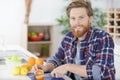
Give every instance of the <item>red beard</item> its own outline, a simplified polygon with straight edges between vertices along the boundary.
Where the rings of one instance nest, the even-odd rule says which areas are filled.
[[[86,26],[80,25],[80,28],[83,30],[75,30],[75,27],[73,25],[72,30],[72,31],[75,37],[79,37],[77,38],[84,36],[85,33],[89,31],[90,27]]]

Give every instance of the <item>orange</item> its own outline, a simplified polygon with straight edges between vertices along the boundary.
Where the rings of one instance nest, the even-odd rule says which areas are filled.
[[[37,70],[36,72],[35,70],[35,75],[37,80],[44,80],[44,71],[42,70]]]
[[[27,62],[28,68],[29,72],[32,68],[32,65],[28,63]]]
[[[38,64],[43,64],[44,62],[45,61],[41,58],[37,58],[39,59],[36,59],[35,63]]]
[[[35,63],[35,61],[36,59],[33,57],[29,57],[28,59],[28,63],[32,65],[33,67]]]
[[[44,80],[44,75],[39,75],[41,76],[36,76],[36,79],[39,80]]]
[[[28,70],[29,72],[32,68],[32,65],[28,63],[24,64],[22,64],[21,67],[26,67]]]

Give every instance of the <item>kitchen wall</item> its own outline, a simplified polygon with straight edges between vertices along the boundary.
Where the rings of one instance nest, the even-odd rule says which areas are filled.
[[[25,5],[24,1],[26,0],[0,0],[0,43],[1,45],[3,41],[3,37],[5,41],[3,42],[6,44],[16,44],[20,45],[21,43],[21,33],[22,31],[21,26],[23,26],[24,15],[25,9]],[[44,23],[48,24],[46,23],[54,24],[55,22],[56,17],[60,16],[61,15],[61,11],[62,7],[64,4],[63,2],[62,4],[62,0],[51,0],[53,1],[47,0],[33,0],[33,2],[31,8],[30,23]]]
[[[26,0],[0,0],[0,45],[4,37],[4,39],[5,44],[20,44],[20,43],[21,27],[23,22],[24,12],[24,8],[25,10],[24,5],[24,1]]]
[[[0,36],[4,36],[5,40],[5,44],[16,44],[21,45],[21,40],[22,40],[20,36],[21,36],[22,29],[21,26],[23,26],[24,13],[25,9],[24,2],[26,0],[0,0]],[[54,20],[62,14],[63,13],[61,13],[65,4],[65,0],[33,0],[32,6],[31,6],[30,23],[43,23],[48,24],[46,23],[54,24],[56,26],[56,21]],[[60,34],[60,32],[62,29],[61,27],[55,27],[53,32],[54,38],[53,52],[56,52],[61,40],[63,36],[63,35]],[[99,7],[103,9],[107,9],[106,8],[111,6],[112,5],[109,0],[109,3],[108,0],[91,0],[92,2],[92,6],[95,7]],[[117,5],[119,0],[115,0],[114,5],[115,5],[116,3]],[[117,7],[119,7],[118,5]],[[2,40],[1,38],[0,40]],[[58,36],[60,37],[57,37]]]

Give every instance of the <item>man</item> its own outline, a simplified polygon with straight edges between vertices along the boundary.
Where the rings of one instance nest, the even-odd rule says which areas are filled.
[[[93,29],[91,26],[91,25],[93,18],[93,10],[92,10],[90,2],[87,2],[83,0],[76,0],[69,4],[69,5],[67,8],[67,14],[69,18],[71,27],[71,31],[67,33],[63,40],[62,39],[61,45],[58,50],[58,51],[53,57],[48,59],[46,63],[46,65],[37,65],[34,67],[36,71],[39,68],[43,69],[46,73],[46,71],[50,71],[52,76],[55,77],[62,77],[67,74],[67,75],[74,74],[74,79],[72,80],[81,80],[79,79],[88,80],[115,80],[115,76],[114,59],[114,44],[112,39],[110,35],[104,31],[103,30]]]

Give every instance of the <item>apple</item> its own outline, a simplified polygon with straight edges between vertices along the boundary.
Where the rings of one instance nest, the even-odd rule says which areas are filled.
[[[13,75],[20,75],[21,68],[19,67],[21,66],[17,66],[13,68]]]
[[[17,60],[17,56],[15,55],[14,55],[11,57],[11,61],[13,61]]]
[[[37,33],[35,32],[31,32],[31,36],[33,37],[37,37]]]
[[[26,76],[28,73],[28,69],[25,67],[21,67],[21,72],[20,70],[21,75]]]
[[[31,33],[29,31],[28,36],[29,37],[31,37]]]
[[[38,36],[42,38],[44,37],[44,33],[43,32],[39,32],[41,33],[38,33]]]

